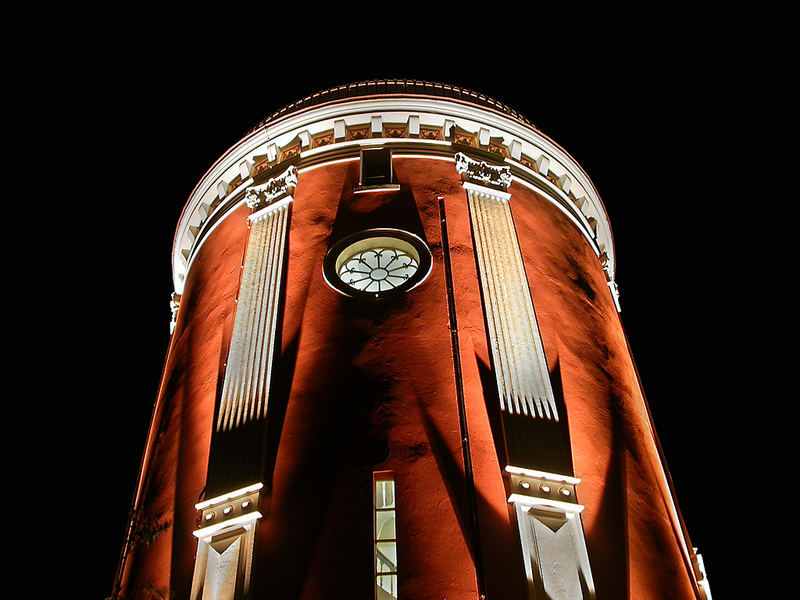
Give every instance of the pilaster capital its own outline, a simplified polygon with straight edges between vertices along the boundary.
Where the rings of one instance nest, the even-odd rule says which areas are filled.
[[[490,191],[505,196],[512,181],[510,167],[490,165],[484,161],[478,161],[471,158],[460,152],[455,154],[455,163],[456,171],[462,175],[464,183],[486,188]]]
[[[259,210],[291,194],[297,184],[298,178],[296,167],[290,165],[282,174],[270,179],[264,184],[252,186],[246,189],[245,194],[245,202],[247,206],[253,210]]]
[[[173,334],[177,319],[177,314],[179,310],[180,306],[181,299],[181,295],[174,292],[171,294],[170,301],[171,316],[170,327],[170,333]]]
[[[620,296],[618,285],[615,281],[608,281],[607,284],[611,292],[617,311],[621,313]]]

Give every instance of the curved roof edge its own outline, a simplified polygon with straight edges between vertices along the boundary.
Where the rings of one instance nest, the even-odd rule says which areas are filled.
[[[534,124],[519,112],[505,104],[483,94],[462,87],[444,83],[409,79],[377,79],[345,84],[317,92],[283,107],[263,119],[248,131],[246,135],[290,114],[315,106],[369,96],[396,95],[404,96],[415,95],[427,97],[440,97],[464,102],[496,110],[538,131]]]

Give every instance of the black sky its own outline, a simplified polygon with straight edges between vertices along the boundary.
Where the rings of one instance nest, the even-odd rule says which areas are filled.
[[[274,22],[255,19],[246,36],[234,35],[237,25],[204,21],[203,26],[166,29],[144,26],[119,38],[112,27],[87,40],[76,40],[56,79],[72,110],[57,125],[57,149],[85,167],[63,178],[70,202],[59,232],[64,240],[53,262],[66,276],[60,294],[63,321],[59,341],[79,340],[86,349],[63,358],[63,378],[70,402],[58,403],[64,418],[79,420],[87,435],[70,441],[70,486],[98,498],[104,525],[89,530],[94,560],[82,567],[89,598],[109,593],[168,341],[171,242],[180,212],[192,189],[213,162],[265,115],[303,96],[339,84],[375,78],[413,78],[449,83],[484,93],[517,109],[570,153],[586,169],[606,206],[615,240],[623,320],[692,541],[703,552],[716,598],[732,588],[733,545],[721,533],[730,514],[708,486],[732,486],[734,464],[745,459],[735,438],[743,418],[731,410],[750,386],[740,333],[730,326],[732,315],[752,305],[752,299],[733,283],[741,266],[736,234],[744,215],[719,208],[731,198],[736,171],[728,111],[737,99],[729,78],[734,58],[686,22],[660,33],[587,35],[565,28],[564,35],[541,37],[538,17],[509,36],[496,29],[479,36],[474,21],[457,26],[449,19],[411,22],[400,13],[390,24],[304,29],[296,25],[276,36]]]

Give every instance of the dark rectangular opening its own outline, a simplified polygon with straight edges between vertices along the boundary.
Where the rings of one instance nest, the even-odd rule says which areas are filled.
[[[368,149],[363,149],[361,155],[361,185],[366,186],[384,185],[392,183],[392,173],[391,150],[386,148],[372,148]]]

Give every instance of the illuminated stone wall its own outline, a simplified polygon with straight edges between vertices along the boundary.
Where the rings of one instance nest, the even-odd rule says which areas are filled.
[[[141,513],[170,526],[150,544],[134,544],[125,564],[123,598],[148,590],[171,590],[173,598],[189,598],[198,546],[199,503],[208,498],[209,457],[231,342],[250,235],[244,191],[295,164],[298,173],[288,217],[267,418],[257,453],[261,474],[252,556],[252,593],[254,598],[375,598],[373,499],[375,472],[391,472],[395,484],[398,585],[400,598],[475,599],[482,590],[490,599],[525,598],[527,585],[514,504],[509,502],[508,424],[503,422],[480,275],[468,197],[454,159],[459,150],[491,162],[475,130],[475,146],[456,145],[444,138],[427,155],[418,147],[393,146],[393,188],[361,189],[358,145],[343,146],[326,161],[323,150],[288,155],[257,174],[250,164],[240,187],[227,187],[223,211],[203,234],[181,282],[181,295],[137,501]],[[512,170],[507,208],[521,254],[521,272],[529,291],[553,401],[567,450],[566,463],[558,445],[533,444],[534,460],[565,466],[560,475],[580,481],[575,487],[596,598],[698,598],[682,531],[620,320],[615,287],[610,285],[608,258],[552,195],[522,177],[527,171]],[[373,301],[345,296],[328,285],[322,271],[328,249],[349,234],[371,227],[393,227],[416,235],[429,247],[433,266],[424,281],[406,293]],[[317,148],[336,149],[336,136]],[[468,465],[464,458],[464,432],[468,435]],[[459,327],[451,337],[453,316]]]

